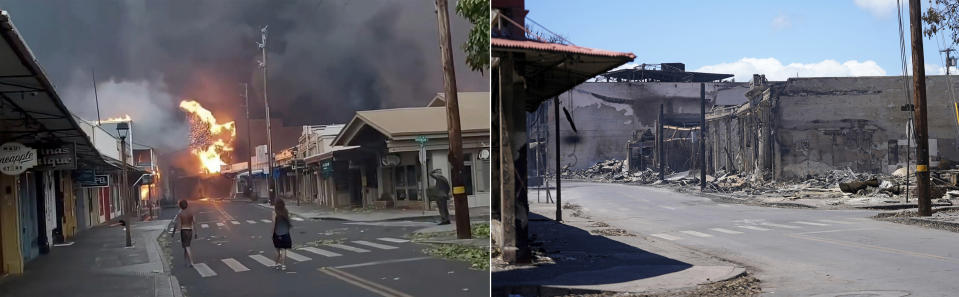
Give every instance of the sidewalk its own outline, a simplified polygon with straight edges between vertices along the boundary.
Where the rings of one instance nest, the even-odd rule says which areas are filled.
[[[24,274],[0,279],[0,295],[22,297],[96,296],[101,297],[124,297],[137,296],[176,297],[181,296],[178,282],[169,272],[163,262],[157,238],[169,224],[169,219],[136,223],[133,230],[134,247],[125,248],[123,226],[100,226],[80,232],[74,244],[69,246],[53,247],[50,254],[43,255],[27,264]]]
[[[296,216],[306,219],[338,220],[362,222],[377,221],[402,220],[418,220],[439,219],[439,212],[435,210],[430,211],[418,210],[394,209],[369,209],[365,208],[355,209],[341,209],[337,210],[324,208],[311,204],[304,204],[297,206],[295,201],[287,201],[286,205],[289,212]],[[488,221],[490,213],[490,206],[482,206],[480,207],[470,207],[470,218],[484,218]],[[272,209],[274,207],[266,203],[256,203],[260,206]],[[451,218],[455,215],[455,211],[452,209],[450,211]],[[452,200],[450,206],[452,207]]]
[[[651,240],[641,235],[631,234],[619,229],[611,229],[604,223],[569,215],[563,223],[558,223],[551,219],[555,205],[530,203],[529,235],[536,259],[532,265],[507,265],[495,258],[492,272],[492,296],[553,296],[571,294],[587,294],[607,292],[625,292],[652,293],[691,288],[704,284],[732,279],[745,274],[745,269],[737,265],[663,241]]]

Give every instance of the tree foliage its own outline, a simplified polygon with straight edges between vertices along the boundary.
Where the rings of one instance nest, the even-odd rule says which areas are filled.
[[[921,18],[926,27],[923,30],[923,34],[928,37],[934,37],[938,32],[949,33],[951,38],[952,43],[959,43],[959,35],[956,34],[959,32],[959,0],[929,0],[929,6],[923,14]]]
[[[468,39],[463,45],[463,49],[467,55],[466,60],[472,71],[483,71],[489,67],[490,59],[490,0],[458,0],[456,7],[457,14],[465,18],[473,24],[473,28],[469,32]]]

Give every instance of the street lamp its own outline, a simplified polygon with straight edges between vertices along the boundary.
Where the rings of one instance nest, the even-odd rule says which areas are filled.
[[[119,188],[120,201],[124,201],[125,207],[125,213],[129,221],[132,221],[130,214],[131,214],[131,202],[128,193],[126,193],[127,180],[126,153],[126,138],[128,135],[130,127],[128,123],[124,122],[118,123],[116,128],[121,144],[120,152],[121,160],[121,185]],[[132,225],[130,222],[123,222],[124,224],[126,236],[126,247],[131,247],[132,245],[131,231]]]

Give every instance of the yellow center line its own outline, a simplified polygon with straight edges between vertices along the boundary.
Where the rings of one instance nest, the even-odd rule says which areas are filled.
[[[357,286],[385,297],[412,297],[412,296],[398,291],[396,290],[362,278],[338,269],[330,267],[325,267],[318,269],[319,271]]]
[[[854,242],[816,237],[800,234],[789,234],[788,236],[801,239],[804,239],[839,245],[849,247],[870,249],[878,251],[901,255],[932,259],[955,263],[959,263],[959,259],[924,253],[898,249],[878,246]]]

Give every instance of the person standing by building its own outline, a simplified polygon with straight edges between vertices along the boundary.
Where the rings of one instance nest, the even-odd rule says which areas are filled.
[[[284,200],[279,198],[275,200],[274,209],[274,214],[273,223],[274,221],[272,240],[277,251],[275,268],[282,270],[286,270],[285,260],[286,256],[286,251],[292,247],[292,242],[290,232],[291,226],[288,210],[286,209]]]
[[[178,229],[181,235],[181,245],[184,250],[185,259],[188,261],[187,267],[192,267],[194,263],[192,256],[191,245],[192,239],[198,237],[193,228],[195,219],[192,209],[188,209],[188,202],[185,200],[180,200],[178,204],[180,209],[181,209],[174,220],[177,225],[173,230],[174,230],[171,235],[172,238]]]
[[[439,169],[434,169],[429,176],[434,179],[435,183],[434,187],[429,188],[428,194],[430,199],[435,201],[440,214],[440,220],[439,225],[443,225],[450,224],[448,205],[448,201],[450,194],[450,182],[442,175],[442,171]]]

